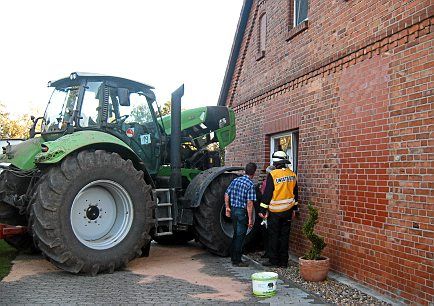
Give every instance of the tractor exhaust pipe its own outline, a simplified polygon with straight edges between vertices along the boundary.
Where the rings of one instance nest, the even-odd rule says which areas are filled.
[[[171,125],[170,148],[171,174],[170,179],[170,184],[172,188],[178,189],[182,188],[181,163],[181,156],[180,152],[181,142],[181,99],[184,94],[184,84],[172,93],[171,100]]]

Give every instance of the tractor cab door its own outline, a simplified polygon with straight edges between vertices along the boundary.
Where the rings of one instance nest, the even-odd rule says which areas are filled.
[[[151,103],[142,93],[124,93],[130,95],[127,97],[122,97],[123,93],[114,87],[109,90],[108,117],[108,127],[114,127],[119,137],[124,140],[132,148],[145,164],[148,171],[151,175],[157,173],[160,165],[160,157],[161,135]]]

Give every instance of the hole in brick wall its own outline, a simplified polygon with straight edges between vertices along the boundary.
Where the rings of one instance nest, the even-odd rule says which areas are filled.
[[[415,222],[413,222],[413,228],[418,229],[419,229],[419,224]]]

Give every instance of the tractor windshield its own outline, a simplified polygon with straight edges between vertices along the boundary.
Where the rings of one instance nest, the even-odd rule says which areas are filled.
[[[65,129],[72,116],[76,106],[78,96],[79,88],[78,86],[70,86],[72,87],[60,88],[55,88],[52,94],[44,115],[44,120],[42,128],[42,132],[53,132],[63,130]]]
[[[104,87],[103,82],[98,82],[88,81],[86,84],[81,109],[79,124],[82,127],[89,127],[98,126],[102,117],[102,110],[101,106],[104,100]]]

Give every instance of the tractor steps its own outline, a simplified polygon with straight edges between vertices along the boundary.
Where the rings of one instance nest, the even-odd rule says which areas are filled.
[[[156,227],[155,236],[165,236],[173,234],[173,227],[174,221],[173,212],[174,194],[174,189],[170,188],[162,188],[160,189],[155,189],[155,195],[157,200],[156,219],[156,223],[157,221]]]

